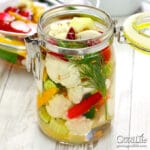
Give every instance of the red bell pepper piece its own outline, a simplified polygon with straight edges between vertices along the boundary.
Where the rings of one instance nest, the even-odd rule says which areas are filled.
[[[76,38],[75,34],[75,30],[71,27],[68,32],[66,38],[70,40],[75,40]]]
[[[95,40],[91,39],[87,41],[87,46],[94,46],[100,43],[101,43],[100,39],[93,39]]]
[[[68,61],[68,59],[63,56],[65,55],[54,52],[50,51],[52,52],[49,52],[47,53],[58,58],[65,61]]]
[[[110,60],[111,56],[111,47],[109,46],[105,48],[101,51],[101,52],[105,62],[108,62]]]
[[[84,99],[78,104],[75,105],[68,110],[68,114],[67,115],[69,119],[70,117],[70,119],[78,117],[86,113],[86,111],[87,113],[89,109],[93,107],[91,106],[93,106],[102,99],[102,95],[98,92],[96,92],[96,93]]]

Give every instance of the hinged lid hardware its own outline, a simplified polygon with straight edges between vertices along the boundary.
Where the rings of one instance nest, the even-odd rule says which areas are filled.
[[[117,41],[121,44],[127,44],[127,42],[123,32],[123,26],[119,26],[121,27],[116,27],[115,30],[115,34],[117,38]]]
[[[35,34],[31,36],[25,38],[25,42],[27,51],[26,66],[28,72],[30,72],[32,69],[33,74],[36,79],[40,80],[41,76],[41,69],[40,71],[41,65],[41,57],[40,46],[40,42],[37,38],[37,34]]]

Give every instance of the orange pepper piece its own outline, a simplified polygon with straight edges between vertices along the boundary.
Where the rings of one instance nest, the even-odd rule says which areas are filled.
[[[101,109],[99,108],[107,102],[108,99],[109,101],[110,96],[108,95],[104,98],[99,100],[99,102],[95,105],[96,107],[96,109]]]
[[[56,88],[50,88],[49,90],[45,91],[41,94],[40,93],[37,97],[37,107],[40,108],[40,107],[48,102],[51,97],[52,99],[52,96],[56,94],[58,91],[58,89]]]
[[[100,99],[99,102],[94,106],[98,109],[105,103],[104,99]]]

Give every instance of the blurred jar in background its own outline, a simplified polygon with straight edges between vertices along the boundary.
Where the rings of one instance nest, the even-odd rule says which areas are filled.
[[[100,3],[100,9],[104,10],[105,11],[111,15],[114,16],[121,16],[130,15],[136,12],[140,7],[142,0],[110,0],[112,1],[108,0],[101,0]]]

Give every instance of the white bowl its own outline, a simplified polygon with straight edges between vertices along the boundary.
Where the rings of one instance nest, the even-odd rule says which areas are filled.
[[[142,0],[101,0],[100,4],[100,8],[102,9],[108,13],[113,16],[121,16],[130,15],[136,12],[140,7]]]

